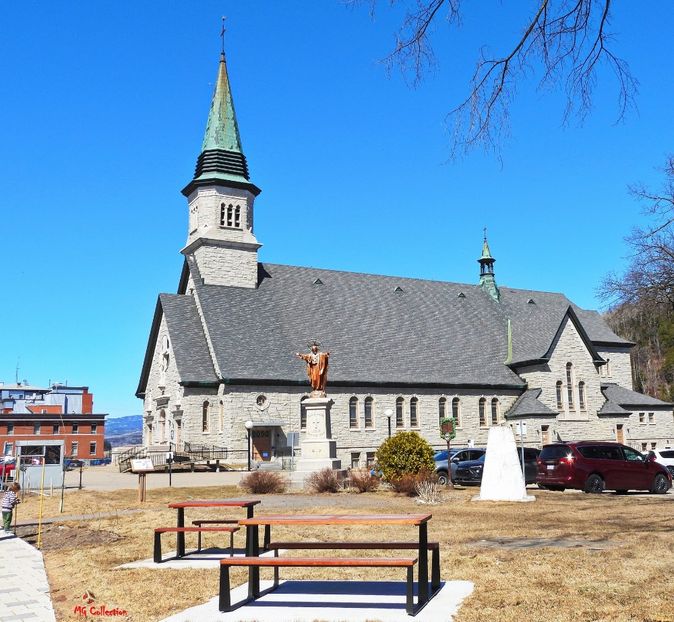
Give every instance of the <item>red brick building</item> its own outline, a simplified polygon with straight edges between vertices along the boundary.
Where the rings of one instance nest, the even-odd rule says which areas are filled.
[[[18,383],[10,385],[0,384],[0,450],[3,455],[15,455],[16,441],[29,440],[65,440],[65,457],[82,459],[86,461],[104,458],[105,414],[93,413],[93,396],[86,387],[72,387],[56,384],[49,388],[42,388]]]

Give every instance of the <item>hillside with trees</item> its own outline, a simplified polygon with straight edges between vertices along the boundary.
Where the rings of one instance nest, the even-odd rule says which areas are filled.
[[[637,185],[629,190],[642,205],[647,224],[636,228],[626,240],[632,252],[631,259],[624,274],[609,274],[601,286],[601,296],[612,307],[606,318],[614,332],[634,342],[633,359],[635,389],[668,401],[674,401],[674,156],[669,156],[663,171],[665,180],[661,188],[653,190]]]

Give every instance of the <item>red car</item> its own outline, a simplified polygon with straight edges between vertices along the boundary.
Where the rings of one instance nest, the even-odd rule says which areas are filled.
[[[615,442],[581,441],[551,444],[544,446],[537,460],[537,484],[542,488],[561,491],[567,488],[583,490],[588,493],[601,493],[604,489],[614,490],[619,493],[624,493],[630,490],[645,490],[662,495],[672,487],[672,477],[667,468],[657,462],[651,457],[643,455],[634,449]]]

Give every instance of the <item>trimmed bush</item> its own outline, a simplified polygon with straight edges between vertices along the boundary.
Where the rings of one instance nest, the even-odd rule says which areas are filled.
[[[377,451],[376,460],[378,468],[382,473],[384,479],[393,485],[394,480],[399,480],[407,475],[416,475],[420,473],[430,473],[434,472],[433,450],[429,443],[417,433],[412,431],[401,431],[384,441]]]
[[[380,479],[376,476],[371,474],[371,470],[367,468],[359,469],[354,468],[350,470],[349,475],[350,483],[351,487],[362,493],[367,492],[372,492],[377,490],[380,484]]]
[[[342,478],[339,472],[328,467],[313,473],[306,479],[305,486],[309,491],[317,493],[337,493],[342,487]]]
[[[241,479],[239,486],[250,494],[261,494],[282,493],[286,491],[287,483],[281,475],[273,471],[262,471],[258,470],[250,473]]]

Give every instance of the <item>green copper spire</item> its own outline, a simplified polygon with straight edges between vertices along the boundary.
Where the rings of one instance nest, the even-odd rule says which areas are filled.
[[[202,152],[217,149],[242,153],[241,142],[229,82],[224,51],[221,55],[217,78],[202,147]]]
[[[489,247],[486,235],[486,227],[484,233],[484,237],[481,257],[477,260],[480,264],[480,279],[479,284],[495,301],[499,302],[500,298],[500,293],[495,280],[494,269],[495,260],[492,256]]]
[[[194,178],[182,191],[186,197],[198,186],[215,184],[245,189],[257,196],[261,192],[250,180],[246,159],[243,153],[228,75],[224,51],[221,52],[217,78],[214,90],[201,152],[197,160]]]

